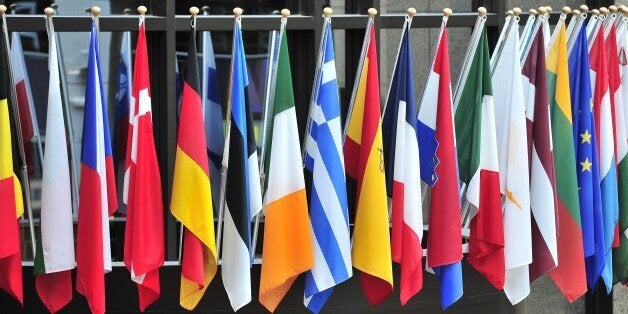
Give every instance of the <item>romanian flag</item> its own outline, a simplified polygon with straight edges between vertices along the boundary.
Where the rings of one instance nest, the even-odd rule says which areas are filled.
[[[355,97],[351,105],[353,109],[346,124],[346,138],[344,144],[344,153],[349,195],[356,195],[354,200],[349,199],[349,203],[355,204],[355,224],[353,236],[352,259],[354,267],[362,271],[360,282],[367,299],[371,305],[378,305],[389,296],[393,289],[393,282],[388,213],[380,115],[380,97],[374,24],[372,18],[366,31],[364,44],[366,48],[366,54],[358,71],[359,80],[354,88]]]
[[[308,208],[302,166],[301,154],[295,108],[285,23],[281,29],[272,119],[269,123],[268,149],[269,154],[265,161],[265,168],[267,172],[267,186],[264,197],[265,215],[264,241],[259,295],[260,303],[273,312],[286,294],[299,274],[310,270],[314,263],[312,240],[308,212]]]
[[[585,293],[587,289],[585,270],[578,188],[573,132],[572,113],[569,84],[566,26],[562,25],[555,41],[549,49],[546,62],[551,119],[552,139],[554,147],[554,158],[557,198],[557,218],[559,225],[557,240],[558,248],[558,266],[550,271],[549,275],[559,288],[568,301],[573,302]]]
[[[182,224],[184,229],[183,250],[181,260],[181,272],[180,305],[186,309],[193,310],[199,302],[213,278],[217,269],[217,260],[214,230],[214,222],[208,160],[200,94],[200,86],[198,70],[198,62],[196,46],[196,28],[192,26],[189,45],[187,66],[183,89],[173,184],[172,197],[170,207],[171,212]]]
[[[7,48],[3,41],[0,45],[0,201],[0,247],[0,287],[23,305],[21,256],[19,224],[17,218],[23,215],[23,205],[21,185],[13,170],[12,134],[9,115],[9,90],[10,84]],[[0,39],[5,37],[0,30]]]

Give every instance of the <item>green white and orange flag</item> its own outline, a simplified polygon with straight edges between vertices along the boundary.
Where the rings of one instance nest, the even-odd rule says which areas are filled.
[[[573,133],[572,113],[570,95],[566,30],[564,24],[560,26],[558,35],[549,50],[546,61],[548,88],[550,104],[552,138],[554,153],[555,176],[557,196],[557,214],[558,228],[557,232],[558,252],[558,266],[550,271],[549,275],[561,291],[568,301],[572,302],[584,294],[587,289],[581,224]]]
[[[371,305],[377,305],[389,296],[393,289],[391,250],[385,176],[380,110],[380,101],[376,43],[373,20],[369,19],[363,47],[366,53],[358,71],[358,79],[354,88],[354,97],[351,105],[353,109],[346,123],[346,137],[344,143],[344,153],[347,176],[347,189],[350,212],[352,207],[355,214],[352,251],[352,265],[362,272],[360,282],[367,299]]]
[[[264,195],[265,223],[259,301],[267,309],[272,312],[276,309],[298,275],[311,269],[314,263],[314,257],[303,171],[296,115],[285,24],[282,24],[273,106],[267,141],[268,156],[265,160],[265,168],[267,172],[267,187]]]

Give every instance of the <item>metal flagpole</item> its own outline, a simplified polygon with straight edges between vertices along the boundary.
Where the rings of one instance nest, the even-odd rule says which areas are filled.
[[[67,79],[67,73],[64,61],[62,49],[63,45],[58,44],[57,47],[57,57],[60,69],[61,93],[63,100],[64,109],[65,113],[66,129],[68,135],[70,150],[70,164],[72,168],[71,175],[73,218],[78,219],[78,205],[79,191],[78,168],[77,164],[78,160],[75,147],[76,137],[75,137],[70,108],[70,102]],[[57,4],[52,4],[51,7],[55,10],[55,14],[59,13]],[[55,36],[58,43],[61,43],[60,34],[55,32]]]
[[[227,100],[226,127],[226,131],[225,142],[223,152],[223,158],[221,170],[220,198],[217,232],[217,256],[220,261],[222,242],[222,235],[224,212],[226,201],[225,199],[226,195],[226,175],[228,170],[228,166],[230,147],[231,114],[232,101],[231,96],[231,92],[233,88],[233,75],[234,67],[236,42],[233,39],[232,48],[232,56],[231,67]],[[243,12],[242,8],[237,7],[233,9],[234,17],[234,33],[237,25],[241,25],[241,16]]]
[[[275,30],[271,30],[271,35],[269,40],[270,54],[267,75],[266,94],[263,113],[262,135],[261,150],[260,149],[261,155],[259,160],[260,182],[260,189],[263,193],[265,186],[265,163],[269,124],[269,115],[272,109],[274,109],[274,91],[276,84],[277,61],[278,47],[277,43],[281,42],[282,35],[285,28],[290,11],[284,8],[281,12],[282,16],[279,31]],[[254,221],[254,225],[251,243],[252,243],[251,256],[254,258],[257,245],[257,241],[259,229],[260,216],[264,213],[265,209],[264,206],[261,211],[256,214]],[[277,34],[279,34],[279,40],[277,40]]]
[[[477,11],[478,11],[478,15],[467,50],[461,69],[462,69],[457,81],[453,94],[454,106],[454,115],[456,110],[459,99],[462,93],[461,87],[461,83],[465,81],[468,74],[468,70],[471,64],[470,60],[474,57],[471,55],[471,51],[475,50],[479,40],[481,34],[482,28],[487,18],[486,16],[487,10],[483,7],[479,7]]]
[[[562,8],[562,12],[560,16],[559,20],[555,27],[550,39],[548,47],[546,47],[546,57],[548,56],[551,49],[551,48],[557,39],[559,33],[565,22],[567,14],[571,13],[571,9],[567,6],[566,6]]]
[[[24,192],[26,199],[26,204],[30,233],[32,251],[33,257],[36,255],[36,247],[32,206],[31,201],[31,192],[27,166],[25,155],[24,144],[22,136],[20,117],[15,88],[13,84],[13,78],[11,64],[8,59],[9,59],[10,47],[5,13],[7,9],[5,5],[0,5],[0,14],[2,17],[2,26],[4,34],[5,56],[5,61],[8,67],[9,84],[11,85],[10,90],[11,104],[13,108],[14,123],[15,127],[18,146],[21,162],[20,174],[24,188]]]
[[[494,52],[491,56],[490,61],[491,67],[492,69],[494,65],[498,59],[498,54],[501,50],[503,45],[503,43],[505,36],[509,31],[513,20],[514,18],[514,10],[519,8],[515,8],[512,10],[508,10],[507,12],[507,16],[505,20],[504,26],[501,31],[494,49]],[[524,30],[525,32],[525,28],[524,26]]]

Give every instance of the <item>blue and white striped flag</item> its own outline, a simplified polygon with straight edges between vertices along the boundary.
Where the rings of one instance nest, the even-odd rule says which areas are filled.
[[[334,286],[346,280],[352,276],[347,197],[344,173],[339,97],[336,75],[331,20],[326,18],[319,58],[319,65],[315,76],[316,83],[310,109],[308,129],[305,142],[305,168],[312,173],[312,179],[310,201],[310,216],[314,242],[314,268],[306,273],[304,299],[305,306],[314,313],[318,313],[331,295]]]

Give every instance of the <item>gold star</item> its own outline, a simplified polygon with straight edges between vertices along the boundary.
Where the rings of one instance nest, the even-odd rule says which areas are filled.
[[[590,144],[591,144],[590,138],[591,140],[591,135],[588,130],[584,130],[586,131],[582,134],[580,134],[580,135],[582,139],[581,145],[587,142]]]
[[[591,168],[592,164],[588,159],[587,157],[584,162],[580,162],[582,168],[581,172],[587,171],[591,172]]]

